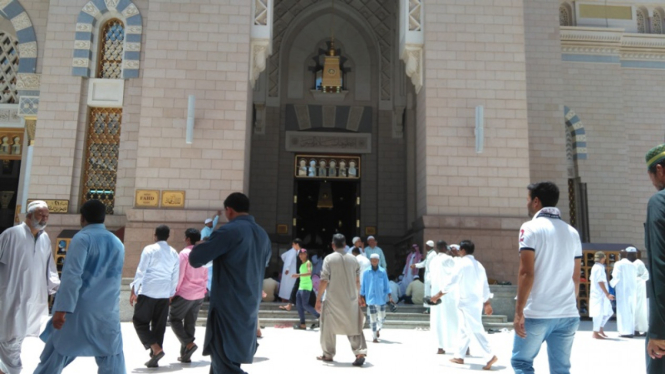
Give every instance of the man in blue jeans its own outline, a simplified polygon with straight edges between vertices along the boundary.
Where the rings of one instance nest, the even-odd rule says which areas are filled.
[[[528,185],[527,209],[532,220],[523,224],[520,231],[519,240],[520,265],[518,279],[518,292],[514,322],[515,334],[511,363],[516,374],[534,373],[533,362],[538,353],[543,342],[547,342],[550,374],[570,374],[570,356],[575,334],[579,325],[579,313],[577,309],[576,296],[579,288],[582,251],[579,235],[576,230],[561,219],[560,212],[556,207],[559,197],[559,188],[552,182],[542,182]]]

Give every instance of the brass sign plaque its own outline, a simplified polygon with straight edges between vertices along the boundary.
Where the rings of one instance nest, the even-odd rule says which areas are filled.
[[[48,205],[49,213],[58,214],[64,214],[68,213],[69,200],[50,200],[34,199],[30,199],[26,201],[28,205],[34,201],[40,201],[38,200],[44,201]]]
[[[163,208],[184,208],[185,204],[185,191],[162,191],[162,195],[161,204]]]
[[[160,195],[160,190],[136,190],[135,205],[137,207],[159,207]]]

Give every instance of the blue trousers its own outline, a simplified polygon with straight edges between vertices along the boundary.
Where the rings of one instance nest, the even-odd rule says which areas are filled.
[[[40,357],[40,362],[33,374],[60,374],[64,368],[74,361],[76,357],[62,356],[55,350],[51,341],[49,339]],[[113,356],[106,356],[94,357],[98,366],[98,374],[126,374],[126,366],[123,352]]]
[[[305,324],[305,311],[309,312],[310,314],[314,316],[318,319],[320,316],[318,312],[309,304],[309,300],[311,291],[303,290],[298,290],[296,297],[296,305],[300,320],[301,325]]]
[[[515,334],[511,364],[516,374],[534,374],[533,362],[538,353],[543,342],[547,342],[550,374],[569,374],[571,366],[570,361],[570,357],[575,334],[579,325],[579,317],[571,318],[537,319],[525,318],[525,326],[527,337],[523,339]]]

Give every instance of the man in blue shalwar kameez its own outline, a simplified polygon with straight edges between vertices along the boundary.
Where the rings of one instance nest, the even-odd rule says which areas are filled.
[[[106,206],[98,200],[90,200],[81,207],[81,224],[83,228],[72,239],[62,273],[61,284],[54,303],[52,323],[48,325],[41,338],[47,342],[34,374],[58,374],[78,356],[92,356],[96,358],[99,374],[126,374],[126,369],[123,351],[118,300],[120,296],[121,279],[124,259],[124,247],[121,241],[112,233],[106,230],[104,223]]]
[[[256,336],[259,306],[262,296],[262,287],[265,268],[271,253],[271,242],[265,230],[259,226],[249,214],[249,199],[242,193],[232,193],[224,202],[224,213],[229,222],[213,232],[208,240],[197,245],[191,251],[189,261],[193,267],[200,267],[213,260],[213,275],[210,303],[203,354],[212,356],[211,374],[244,373],[239,365],[252,362],[257,347]]]

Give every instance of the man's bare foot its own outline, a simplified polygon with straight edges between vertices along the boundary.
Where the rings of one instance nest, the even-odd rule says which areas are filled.
[[[464,359],[456,358],[454,358],[449,361],[456,364],[464,364]]]
[[[607,338],[608,337],[605,333],[603,328],[600,328],[599,334],[602,335],[602,336]]]
[[[496,356],[492,356],[494,357],[489,361],[487,363],[483,368],[483,370],[491,370],[492,365],[498,361],[498,358]]]
[[[603,340],[606,339],[606,336],[602,335],[598,332],[593,332],[592,338],[593,337],[595,339],[599,339]]]
[[[445,350],[440,348],[439,348],[437,352],[437,354],[445,354]]]

